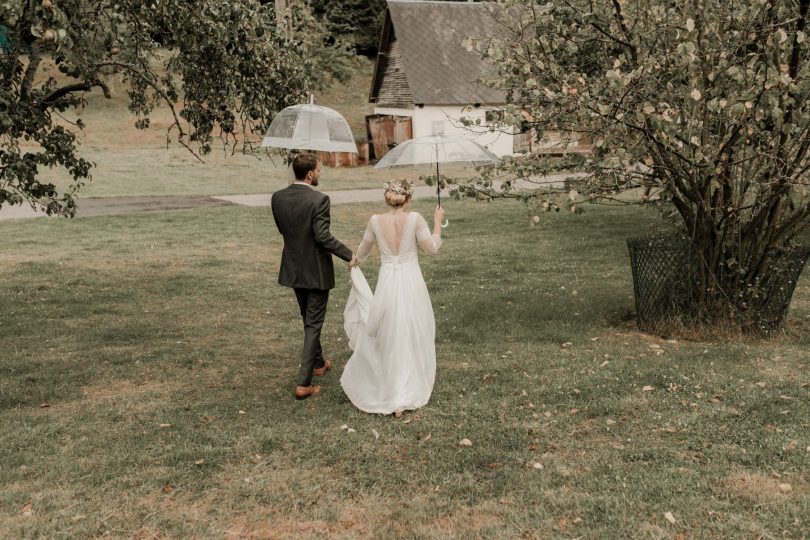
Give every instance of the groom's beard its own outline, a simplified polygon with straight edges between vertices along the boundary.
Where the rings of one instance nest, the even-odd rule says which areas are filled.
[[[319,179],[317,178],[313,178],[311,182],[311,186],[316,187],[317,187],[319,183]]]

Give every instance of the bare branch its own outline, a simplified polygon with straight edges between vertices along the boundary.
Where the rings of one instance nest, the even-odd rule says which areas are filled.
[[[41,101],[40,108],[44,110],[45,109],[60,99],[71,93],[89,91],[94,87],[98,87],[102,89],[105,98],[110,99],[112,96],[109,87],[101,80],[82,82],[68,85],[58,88],[52,92]]]
[[[34,42],[31,47],[31,52],[29,56],[29,62],[20,87],[20,101],[23,102],[29,99],[33,84],[34,78],[41,62],[40,50],[38,42]]]

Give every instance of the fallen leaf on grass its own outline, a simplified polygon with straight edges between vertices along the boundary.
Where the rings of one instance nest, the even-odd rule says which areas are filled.
[[[534,469],[541,470],[544,468],[543,464],[538,462],[536,462],[532,464],[532,466]]]
[[[194,462],[195,465],[201,465],[205,463],[204,459],[199,459],[195,461]]]
[[[473,444],[469,439],[465,438],[459,441],[459,443],[460,446],[470,447],[474,445]]]
[[[649,385],[645,385],[642,389],[643,392],[651,392],[655,390],[655,387]]]
[[[422,440],[424,441],[428,441],[432,439],[432,434],[428,433]]]
[[[785,446],[785,450],[794,450],[796,449],[798,445],[798,441],[796,440],[792,440],[786,445]]]
[[[49,402],[44,402],[46,403],[43,403],[38,407],[43,408],[48,408],[52,406],[53,405]]]
[[[372,433],[374,436],[375,440],[378,440],[379,438],[379,434],[376,429],[372,429]]]
[[[349,429],[347,425],[345,424],[340,427],[340,430],[345,431],[347,431]]]
[[[29,502],[21,508],[20,513],[23,516],[28,517],[32,516],[33,512],[32,502]]]
[[[162,492],[164,493],[168,493],[172,492],[174,488],[175,487],[168,483],[162,487]]]
[[[500,462],[495,462],[487,464],[487,467],[491,469],[498,469],[502,467],[504,465]]]
[[[162,429],[170,428],[173,425],[166,423],[162,423],[158,426]]]
[[[778,483],[778,488],[781,492],[785,493],[789,493],[793,490],[792,485],[788,483],[780,483],[779,485]]]
[[[672,524],[674,524],[677,522],[676,521],[672,513],[668,511],[664,513],[664,518],[665,516],[666,520]]]

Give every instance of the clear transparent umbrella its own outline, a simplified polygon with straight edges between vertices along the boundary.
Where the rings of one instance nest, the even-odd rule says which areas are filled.
[[[437,134],[411,139],[399,144],[389,152],[375,165],[375,169],[422,164],[436,164],[436,183],[438,204],[441,205],[440,193],[439,168],[439,163],[470,163],[475,164],[496,162],[500,160],[496,155],[472,140],[461,136]]]
[[[351,129],[342,115],[335,110],[314,104],[314,100],[310,96],[310,103],[291,106],[284,109],[275,116],[260,146],[267,147],[334,152],[346,152],[357,153],[357,149]]]

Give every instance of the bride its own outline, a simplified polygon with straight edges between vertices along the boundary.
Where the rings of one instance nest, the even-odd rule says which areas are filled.
[[[432,235],[425,219],[419,213],[407,211],[415,185],[407,179],[397,179],[385,184],[384,198],[390,209],[387,213],[371,216],[356,255],[357,261],[351,271],[351,291],[344,312],[344,326],[353,352],[341,377],[342,388],[354,405],[365,412],[401,415],[402,411],[418,409],[428,402],[433,388],[436,367],[435,346],[435,321],[429,294],[418,263],[417,244],[426,252],[436,254],[442,244],[440,225],[445,211],[438,205],[435,211]],[[358,265],[366,259],[375,243],[379,246],[381,264],[376,290],[373,294]]]

